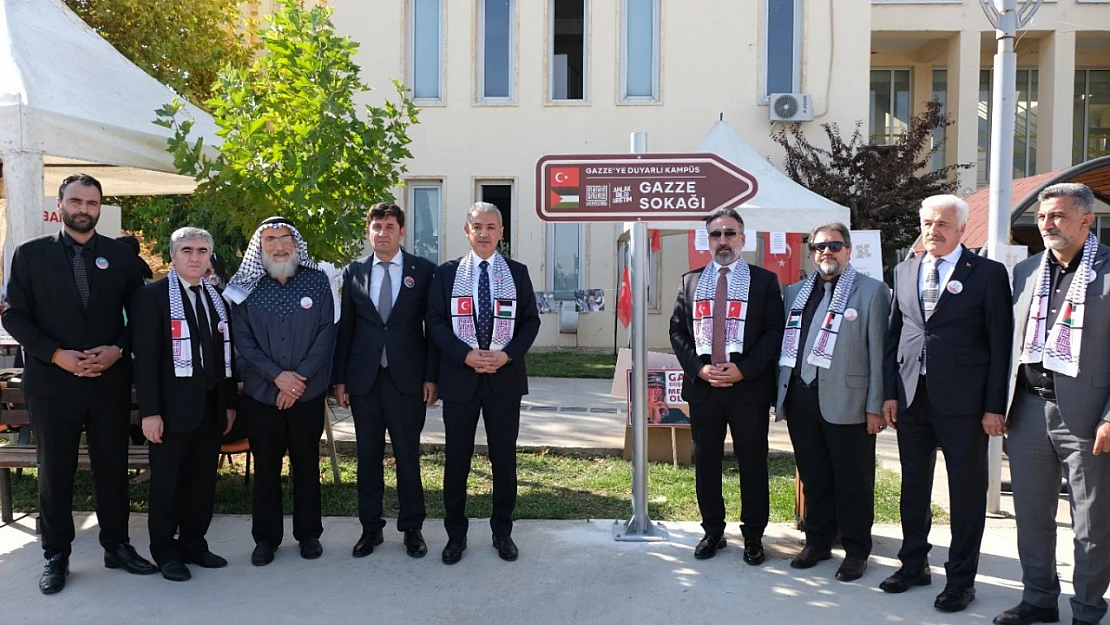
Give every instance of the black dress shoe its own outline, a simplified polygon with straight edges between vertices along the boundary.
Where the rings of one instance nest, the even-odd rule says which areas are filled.
[[[171,560],[161,564],[160,569],[164,578],[170,581],[179,582],[187,581],[191,579],[191,574],[189,570],[181,560]]]
[[[508,561],[515,561],[519,555],[518,549],[511,537],[507,535],[499,537],[495,533],[492,538],[493,546],[497,549],[499,557],[503,560]]]
[[[257,544],[251,555],[251,563],[255,566],[264,566],[270,564],[274,559],[275,551],[277,547],[266,542],[262,542]]]
[[[352,552],[352,556],[358,558],[365,557],[373,553],[374,547],[383,543],[384,539],[383,534],[381,530],[373,530],[375,531],[364,532],[354,546]]]
[[[39,583],[39,589],[44,594],[53,594],[59,592],[65,587],[69,561],[67,555],[57,554],[47,560],[41,577]]]
[[[404,530],[404,539],[403,539],[407,554],[411,557],[417,558],[421,558],[425,556],[427,552],[427,547],[420,529]]]
[[[447,544],[444,548],[442,554],[442,562],[449,565],[459,562],[466,547],[466,537],[456,539],[449,539]]]
[[[301,557],[305,559],[315,559],[320,557],[323,552],[322,546],[318,539],[314,538],[306,538],[306,539],[299,541],[300,553]]]
[[[185,555],[182,559],[182,563],[191,563],[207,569],[213,569],[226,567],[228,563],[226,559],[215,554],[207,550],[200,552],[191,552]]]
[[[140,556],[136,551],[133,546],[128,543],[121,543],[111,550],[105,550],[104,557],[105,568],[114,569],[122,568],[130,573],[138,575],[146,575],[156,573],[159,569],[150,562]]]
[[[844,582],[849,582],[857,580],[861,578],[866,570],[867,566],[867,560],[858,558],[846,557],[837,571],[835,575],[838,580]]]
[[[966,609],[975,597],[975,590],[973,586],[969,587],[961,587],[949,584],[945,588],[937,597],[933,606],[938,610],[944,612],[958,612]]]
[[[814,567],[819,562],[831,559],[832,555],[831,551],[827,549],[819,549],[813,546],[806,545],[803,549],[796,557],[791,560],[790,567],[797,569],[806,569]]]
[[[743,557],[744,562],[753,566],[761,564],[765,561],[765,552],[761,540],[758,539],[750,541],[745,541],[745,545]]]
[[[926,566],[918,570],[909,570],[904,567],[900,568],[892,575],[884,580],[878,587],[883,591],[889,593],[902,593],[914,586],[926,586],[931,584],[931,574],[929,568]]]
[[[715,556],[717,551],[726,547],[728,542],[722,537],[706,533],[696,546],[694,553],[696,559],[709,559]]]
[[[1059,611],[1057,605],[1050,608],[1039,607],[1022,600],[1017,606],[1004,611],[993,619],[994,625],[1029,625],[1035,623],[1054,623],[1059,622]]]

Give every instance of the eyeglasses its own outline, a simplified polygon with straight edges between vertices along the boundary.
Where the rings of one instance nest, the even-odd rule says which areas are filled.
[[[283,244],[293,242],[293,235],[287,234],[288,235],[276,236],[268,236],[262,237],[262,242],[266,245],[273,245],[279,243]]]
[[[727,239],[731,239],[737,237],[739,234],[739,232],[732,230],[715,230],[708,233],[709,239],[719,239],[723,237]]]
[[[838,253],[844,249],[846,245],[844,242],[838,241],[832,241],[828,242],[822,242],[810,244],[809,247],[811,251],[819,251],[823,252],[827,249],[834,253]]]

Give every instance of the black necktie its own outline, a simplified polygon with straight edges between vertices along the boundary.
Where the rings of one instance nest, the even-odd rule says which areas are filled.
[[[487,270],[489,263],[484,260],[479,263],[480,271],[478,293],[478,315],[477,324],[478,328],[477,337],[480,349],[488,350],[492,339],[493,319],[490,284]]]
[[[204,296],[202,286],[189,286],[195,297],[196,303],[195,307],[200,341],[200,349],[203,361],[202,367],[210,387],[216,378],[216,363],[213,356],[213,337],[211,327],[203,300]]]
[[[74,255],[73,260],[73,266],[74,278],[81,301],[82,307],[87,310],[90,297],[90,291],[86,263],[83,254],[86,246],[79,244],[73,244]]]

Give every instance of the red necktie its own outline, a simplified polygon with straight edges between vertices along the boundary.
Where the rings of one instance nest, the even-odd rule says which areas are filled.
[[[719,272],[714,299],[712,333],[712,347],[711,352],[712,364],[721,364],[727,362],[726,345],[726,316],[728,288],[728,281],[727,277],[728,267],[722,267]]]

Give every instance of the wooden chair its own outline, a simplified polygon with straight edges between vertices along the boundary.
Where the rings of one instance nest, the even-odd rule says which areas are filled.
[[[249,486],[250,482],[251,468],[251,452],[249,438],[243,438],[238,440],[229,442],[221,445],[219,468],[223,467],[225,460],[230,463],[235,464],[232,455],[237,454],[245,454],[245,484]]]

